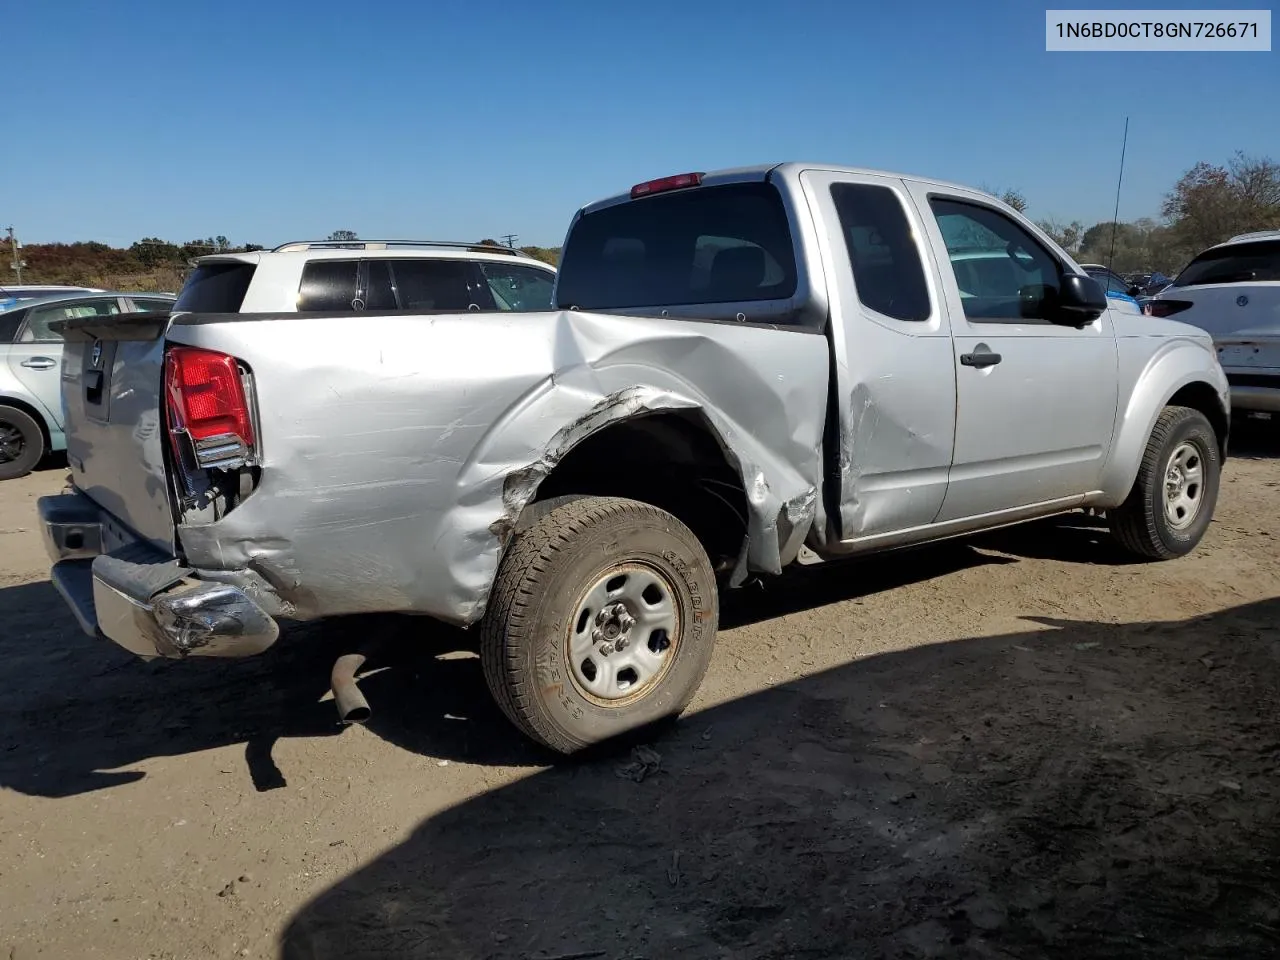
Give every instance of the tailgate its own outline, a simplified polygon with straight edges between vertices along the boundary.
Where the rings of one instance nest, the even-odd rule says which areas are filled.
[[[74,485],[139,536],[171,555],[174,550],[175,531],[170,486],[166,473],[161,412],[165,335],[169,314],[147,313],[103,318],[91,317],[68,320],[63,325],[65,345],[61,383],[66,421],[67,454]]]

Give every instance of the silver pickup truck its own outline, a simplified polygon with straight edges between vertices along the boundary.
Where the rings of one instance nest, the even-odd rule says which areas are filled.
[[[63,381],[72,489],[39,502],[56,584],[85,627],[146,658],[258,654],[277,640],[278,622],[366,612],[406,612],[478,629],[483,671],[499,706],[526,735],[564,754],[681,712],[705,674],[717,628],[720,591],[789,566],[914,545],[1083,508],[1104,512],[1120,545],[1142,558],[1173,559],[1196,547],[1214,510],[1229,426],[1228,386],[1207,333],[1180,323],[1111,310],[1101,287],[1030,221],[986,194],[942,182],[838,167],[792,163],[659,179],[582,208],[571,221],[550,312],[292,311],[241,309],[245,280],[198,269],[190,282],[227,297],[180,297],[174,312],[67,321]],[[334,671],[335,694],[346,719],[364,715],[350,662]]]

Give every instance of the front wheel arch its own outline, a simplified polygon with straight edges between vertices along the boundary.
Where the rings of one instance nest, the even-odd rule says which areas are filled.
[[[1109,528],[1120,545],[1133,556],[1146,560],[1169,560],[1186,555],[1198,546],[1211,523],[1220,489],[1222,463],[1212,424],[1202,412],[1191,407],[1171,405],[1162,410],[1148,440],[1135,482],[1123,504],[1107,513]]]
[[[1205,375],[1203,364],[1191,367],[1198,357],[1183,350],[1174,349],[1168,352],[1148,369],[1121,410],[1116,432],[1100,484],[1101,495],[1090,501],[1090,506],[1106,509],[1118,508],[1126,500],[1135,484],[1147,444],[1161,414],[1170,405],[1190,407],[1204,415],[1214,429],[1220,458],[1225,460],[1227,439],[1230,422],[1228,409],[1224,407],[1218,388]],[[1158,393],[1154,384],[1162,382]]]

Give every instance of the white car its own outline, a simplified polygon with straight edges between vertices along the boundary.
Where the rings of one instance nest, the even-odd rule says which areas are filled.
[[[95,291],[42,296],[25,296],[8,309],[0,309],[0,481],[21,477],[32,470],[47,453],[65,450],[64,417],[61,396],[62,337],[52,326],[71,318],[108,317],[132,313],[169,312],[176,297],[166,294]]]
[[[9,309],[21,302],[34,299],[83,293],[103,293],[103,289],[77,286],[55,285],[24,285],[22,286],[0,286],[0,310]]]
[[[220,254],[199,258],[178,299],[174,313],[193,312],[238,313],[297,312],[518,312],[550,309],[556,269],[517,250],[469,243],[440,241],[355,241],[292,241],[268,251]]]
[[[1151,316],[1171,318],[1203,328],[1213,336],[1219,357],[1231,387],[1232,409],[1240,412],[1270,415],[1280,412],[1280,229],[1236,236],[1201,253],[1184,268],[1172,284],[1155,296],[1144,308]]]

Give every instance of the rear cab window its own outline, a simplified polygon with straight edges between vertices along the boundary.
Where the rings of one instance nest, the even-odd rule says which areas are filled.
[[[196,267],[184,285],[173,307],[174,312],[227,313],[239,313],[256,268],[255,264],[235,261],[205,263]]]
[[[1205,251],[1188,264],[1173,282],[1172,287],[1178,287],[1256,282],[1280,282],[1280,239],[1252,242],[1243,242]]]
[[[562,256],[555,299],[558,307],[601,311],[669,307],[757,304],[750,319],[762,319],[759,303],[783,301],[788,305],[767,319],[782,323],[798,287],[793,241],[781,195],[771,183],[752,182],[694,187],[625,201],[584,214],[573,226]]]

